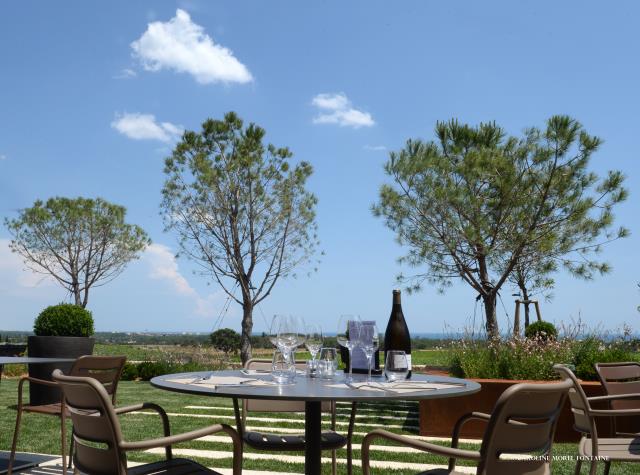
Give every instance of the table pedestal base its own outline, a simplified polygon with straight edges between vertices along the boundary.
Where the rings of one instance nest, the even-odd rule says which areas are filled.
[[[321,425],[321,401],[305,401],[305,475],[321,475],[321,436],[322,432]]]

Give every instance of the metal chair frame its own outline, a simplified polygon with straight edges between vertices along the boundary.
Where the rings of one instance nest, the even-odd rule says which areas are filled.
[[[563,377],[569,378],[572,382],[573,386],[569,393],[572,411],[574,416],[574,429],[582,434],[578,447],[579,455],[576,466],[575,473],[580,474],[582,462],[581,457],[591,457],[589,475],[596,475],[598,461],[595,457],[606,457],[604,474],[609,475],[611,461],[640,462],[640,441],[637,437],[629,438],[599,438],[596,425],[596,417],[607,417],[640,415],[640,409],[595,409],[590,406],[592,402],[611,403],[617,401],[631,401],[640,399],[640,394],[618,394],[602,396],[587,397],[577,378],[571,369],[564,365],[555,365],[554,369]]]
[[[237,398],[233,398],[237,430],[243,443],[259,450],[272,450],[276,451],[303,450],[299,448],[292,448],[291,444],[287,445],[293,438],[303,441],[304,436],[295,435],[262,434],[270,439],[268,444],[257,443],[253,439],[247,438],[246,421],[248,412],[304,412],[304,402],[298,401],[274,401],[242,399],[240,404]],[[347,455],[347,474],[352,475],[352,436],[355,423],[356,403],[352,401],[348,430],[341,447],[346,445]],[[336,430],[336,401],[322,403],[322,411],[331,414],[331,424],[330,429],[333,434]],[[271,361],[262,359],[249,359],[243,367],[248,370],[255,369],[271,369]],[[332,474],[336,475],[337,469],[336,448],[331,450],[332,458]],[[296,364],[297,369],[305,369],[305,363]]]
[[[66,437],[65,412],[62,402],[39,406],[32,406],[23,402],[24,386],[26,382],[54,387],[59,387],[56,382],[23,375],[18,382],[18,393],[17,412],[10,457],[7,471],[7,475],[12,474],[23,412],[40,414],[59,417],[61,422],[61,448],[63,464],[63,474],[65,475],[70,467],[74,444],[72,436],[69,450],[69,466],[66,462]],[[93,376],[99,380],[111,398],[113,405],[115,405],[117,388],[126,359],[126,356],[96,356],[88,355],[77,358],[70,371],[71,376]]]
[[[492,414],[473,412],[462,416],[456,423],[453,430],[451,448],[417,440],[380,429],[374,430],[365,436],[362,443],[362,466],[364,475],[370,475],[370,446],[374,440],[380,438],[395,442],[404,446],[443,456],[449,457],[448,469],[423,472],[421,475],[434,474],[455,473],[456,460],[460,458],[474,461],[478,463],[476,471],[477,475],[491,475],[501,473],[513,475],[549,475],[553,440],[558,419],[568,392],[573,385],[569,379],[564,381],[546,384],[516,384],[505,390],[496,403]],[[458,449],[459,437],[463,425],[470,420],[482,420],[487,424],[480,451]],[[538,455],[534,458],[518,460],[501,458],[505,454]]]
[[[154,475],[214,474],[218,473],[189,460],[173,457],[171,445],[188,441],[223,431],[232,438],[233,445],[233,475],[241,475],[241,441],[236,431],[227,425],[219,424],[171,436],[169,419],[166,412],[159,405],[152,403],[142,403],[118,408],[114,407],[108,393],[100,382],[90,377],[74,376],[66,376],[59,370],[54,370],[53,380],[58,383],[63,393],[63,400],[73,423],[73,435],[77,447],[73,457],[76,470],[89,475]],[[154,410],[162,419],[163,437],[131,442],[125,440],[122,434],[118,415],[146,409]],[[164,447],[166,460],[129,468],[127,466],[126,452],[145,450]]]

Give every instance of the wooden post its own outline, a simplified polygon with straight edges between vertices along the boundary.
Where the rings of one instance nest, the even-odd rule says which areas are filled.
[[[520,336],[520,304],[524,305],[533,304],[535,307],[538,322],[543,320],[542,319],[538,300],[524,300],[516,299],[515,303],[514,327],[513,332],[514,336]]]

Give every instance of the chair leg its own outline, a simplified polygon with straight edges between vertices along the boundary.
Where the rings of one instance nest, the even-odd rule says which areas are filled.
[[[61,427],[61,443],[62,465],[63,475],[67,475],[67,462],[66,458],[67,454],[66,447],[66,419],[64,414],[65,408],[63,403],[62,408],[62,412],[60,417]]]
[[[580,475],[582,462],[579,457],[576,462],[575,475]]]
[[[590,464],[590,469],[589,474],[592,475],[596,475],[597,473],[597,462],[596,462],[592,460]]]
[[[71,438],[70,436],[69,458],[67,468],[70,469],[72,468],[72,464],[74,448],[74,433],[72,428]]]
[[[610,459],[609,461],[606,461],[605,464],[604,475],[609,475],[609,474],[611,463]]]
[[[336,450],[332,450],[332,475],[337,475],[337,463]]]
[[[23,405],[19,404],[17,410],[16,421],[15,425],[10,456],[7,471],[7,475],[12,475],[13,465],[15,461],[15,457],[21,421],[22,412],[22,406]]]

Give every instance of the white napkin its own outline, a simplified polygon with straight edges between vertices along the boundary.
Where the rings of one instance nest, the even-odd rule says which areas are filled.
[[[373,382],[369,383],[365,382],[356,382],[349,384],[344,383],[332,385],[329,387],[342,388],[351,388],[368,391],[384,391],[398,393],[403,393],[420,392],[430,390],[440,390],[463,386],[462,384],[454,383],[436,383],[417,381],[397,381],[395,382]]]
[[[252,386],[256,386],[269,385],[274,384],[270,381],[268,381],[251,378],[247,378],[232,376],[211,376],[211,377],[199,379],[187,378],[181,378],[166,380],[169,382],[180,384],[202,386],[214,389],[218,387],[243,385]]]

